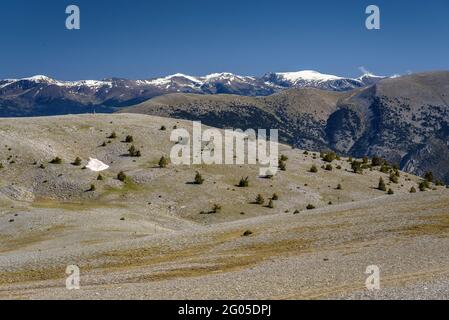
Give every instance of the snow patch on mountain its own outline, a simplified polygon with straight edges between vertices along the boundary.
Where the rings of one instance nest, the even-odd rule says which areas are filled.
[[[296,83],[299,81],[326,81],[344,79],[341,77],[327,74],[323,74],[316,71],[310,70],[306,70],[302,71],[294,72],[289,72],[275,73],[282,79],[288,81],[292,83]]]

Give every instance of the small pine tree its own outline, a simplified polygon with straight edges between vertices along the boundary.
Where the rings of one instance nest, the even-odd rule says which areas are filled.
[[[197,171],[194,179],[194,184],[200,185],[204,183],[204,179],[200,173],[198,172]]]
[[[279,160],[279,162],[278,166],[281,171],[286,171],[286,162],[281,160]]]
[[[244,188],[242,187],[248,187],[249,185],[249,177],[244,178],[242,177],[239,182],[238,185],[238,187]]]
[[[391,188],[389,189],[388,190],[387,194],[390,195],[394,194],[394,192]]]
[[[398,182],[398,176],[396,174],[392,173],[389,178],[391,182],[397,184]]]
[[[351,166],[352,169],[354,173],[363,173],[362,164],[361,162],[357,161],[352,161]]]
[[[166,126],[162,125],[160,129],[162,131],[166,131]]]
[[[256,203],[257,204],[262,205],[265,201],[262,195],[260,194],[258,194],[255,201]]]
[[[168,160],[163,156],[162,156],[159,161],[158,164],[160,168],[166,168],[168,165]]]
[[[113,132],[106,138],[111,139],[116,139],[117,137],[117,135],[115,131]]]
[[[317,169],[316,165],[312,165],[311,169],[310,167],[310,172],[313,173],[319,172],[318,171],[318,167]]]
[[[410,190],[410,193],[416,193],[416,188],[412,186]]]
[[[387,190],[386,187],[385,183],[382,177],[379,179],[378,188],[378,189],[385,192]]]
[[[212,208],[211,213],[216,213],[221,211],[222,207],[218,204],[214,204]]]
[[[271,199],[275,201],[279,200],[279,196],[275,193],[274,193],[271,198]]]
[[[133,157],[141,157],[141,153],[140,150],[139,150],[133,145],[131,145],[131,146],[128,150],[130,156]]]
[[[371,162],[373,167],[374,166],[379,166],[383,165],[385,161],[381,158],[377,156],[373,156]]]
[[[125,181],[127,178],[126,174],[122,171],[120,171],[117,176],[117,179],[122,182],[126,182]]]
[[[434,178],[433,174],[430,170],[429,172],[426,172],[424,176],[424,179],[429,182],[433,182]]]
[[[134,142],[134,139],[132,135],[127,135],[125,139],[126,144],[127,143],[131,143]]]
[[[81,158],[77,157],[72,164],[75,166],[80,166],[82,162]]]
[[[308,204],[306,208],[307,210],[311,210],[315,209],[315,206],[311,204]]]
[[[332,162],[337,158],[337,156],[335,152],[329,152],[327,153],[322,156],[323,161],[331,163]]]
[[[56,157],[49,162],[52,164],[60,164],[62,163],[62,159],[58,157]]]
[[[280,160],[281,161],[285,162],[288,161],[288,157],[285,155],[281,155]]]
[[[96,186],[93,184],[91,184],[90,189],[88,191],[92,192],[96,190]]]
[[[420,182],[419,187],[420,191],[426,191],[430,186],[429,187],[429,183],[426,179],[425,181]]]
[[[325,170],[330,171],[334,170],[333,169],[333,168],[331,164],[328,164],[325,166]]]
[[[274,208],[274,203],[272,199],[270,199],[267,207],[270,208]]]
[[[338,190],[342,190],[342,185],[340,184],[338,184],[336,189]]]

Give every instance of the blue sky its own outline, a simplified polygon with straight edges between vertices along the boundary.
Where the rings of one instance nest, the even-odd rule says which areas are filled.
[[[248,75],[259,75],[271,71],[292,71],[312,69],[327,73],[349,76],[359,75],[361,66],[374,73],[385,75],[432,70],[449,70],[449,0],[390,0],[386,1],[374,0],[311,1],[289,0],[266,1],[258,0],[195,0],[169,1],[133,0],[121,1],[107,0],[10,0],[0,2],[0,78],[16,78],[39,74],[45,74],[62,80],[99,79],[113,76],[137,79],[148,78],[180,72],[195,75],[224,71]],[[65,30],[65,7],[70,4],[79,5],[81,12],[81,31]],[[381,10],[381,30],[370,31],[365,28],[365,7],[370,4],[377,4]]]

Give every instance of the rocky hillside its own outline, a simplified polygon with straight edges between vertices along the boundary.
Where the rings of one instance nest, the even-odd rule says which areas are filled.
[[[200,298],[273,299],[366,296],[372,293],[365,290],[366,266],[376,264],[382,268],[382,297],[399,299],[403,297],[443,297],[447,291],[449,222],[447,213],[449,189],[431,183],[425,184],[419,177],[399,171],[374,159],[352,159],[304,151],[280,144],[281,170],[272,178],[260,177],[258,165],[215,165],[177,166],[160,160],[168,155],[174,143],[170,141],[171,130],[175,127],[192,131],[192,122],[137,114],[59,116],[0,120],[0,299],[20,298],[123,299]],[[78,265],[81,272],[81,290],[66,290],[67,265]],[[316,118],[329,114],[336,94],[331,93],[321,100],[323,113],[315,114],[304,106],[299,106]],[[104,172],[94,172],[88,165],[89,158],[95,158],[109,166]],[[197,172],[202,176],[201,183],[194,183]],[[406,282],[414,287],[403,287]]]
[[[140,113],[202,121],[206,124],[220,127],[253,128],[279,128],[283,140],[299,148],[318,150],[330,149],[343,154],[355,156],[381,156],[410,172],[421,175],[432,169],[439,179],[449,182],[448,150],[449,128],[449,72],[431,72],[383,80],[371,86],[347,92],[335,92],[312,89],[292,89],[266,97],[243,97],[232,95],[204,96],[184,94],[177,94],[158,97],[126,109],[122,112]]]

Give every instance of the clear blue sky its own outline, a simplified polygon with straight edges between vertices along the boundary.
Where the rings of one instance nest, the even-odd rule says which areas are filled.
[[[266,1],[258,0],[166,0],[162,1],[140,0],[115,1],[111,0],[10,0],[0,2],[0,78],[16,78],[39,74],[45,74],[62,80],[97,79],[113,76],[140,79],[180,72],[195,75],[226,71],[240,74],[259,75],[269,71],[293,71],[307,69],[353,77],[361,72],[357,69],[362,66],[374,73],[383,75],[441,69],[449,70],[449,0],[371,0],[311,1],[289,0]],[[381,31],[369,31],[365,29],[365,7],[370,4],[377,4],[381,10]],[[78,4],[81,10],[81,31],[65,30],[65,7],[70,4]]]

